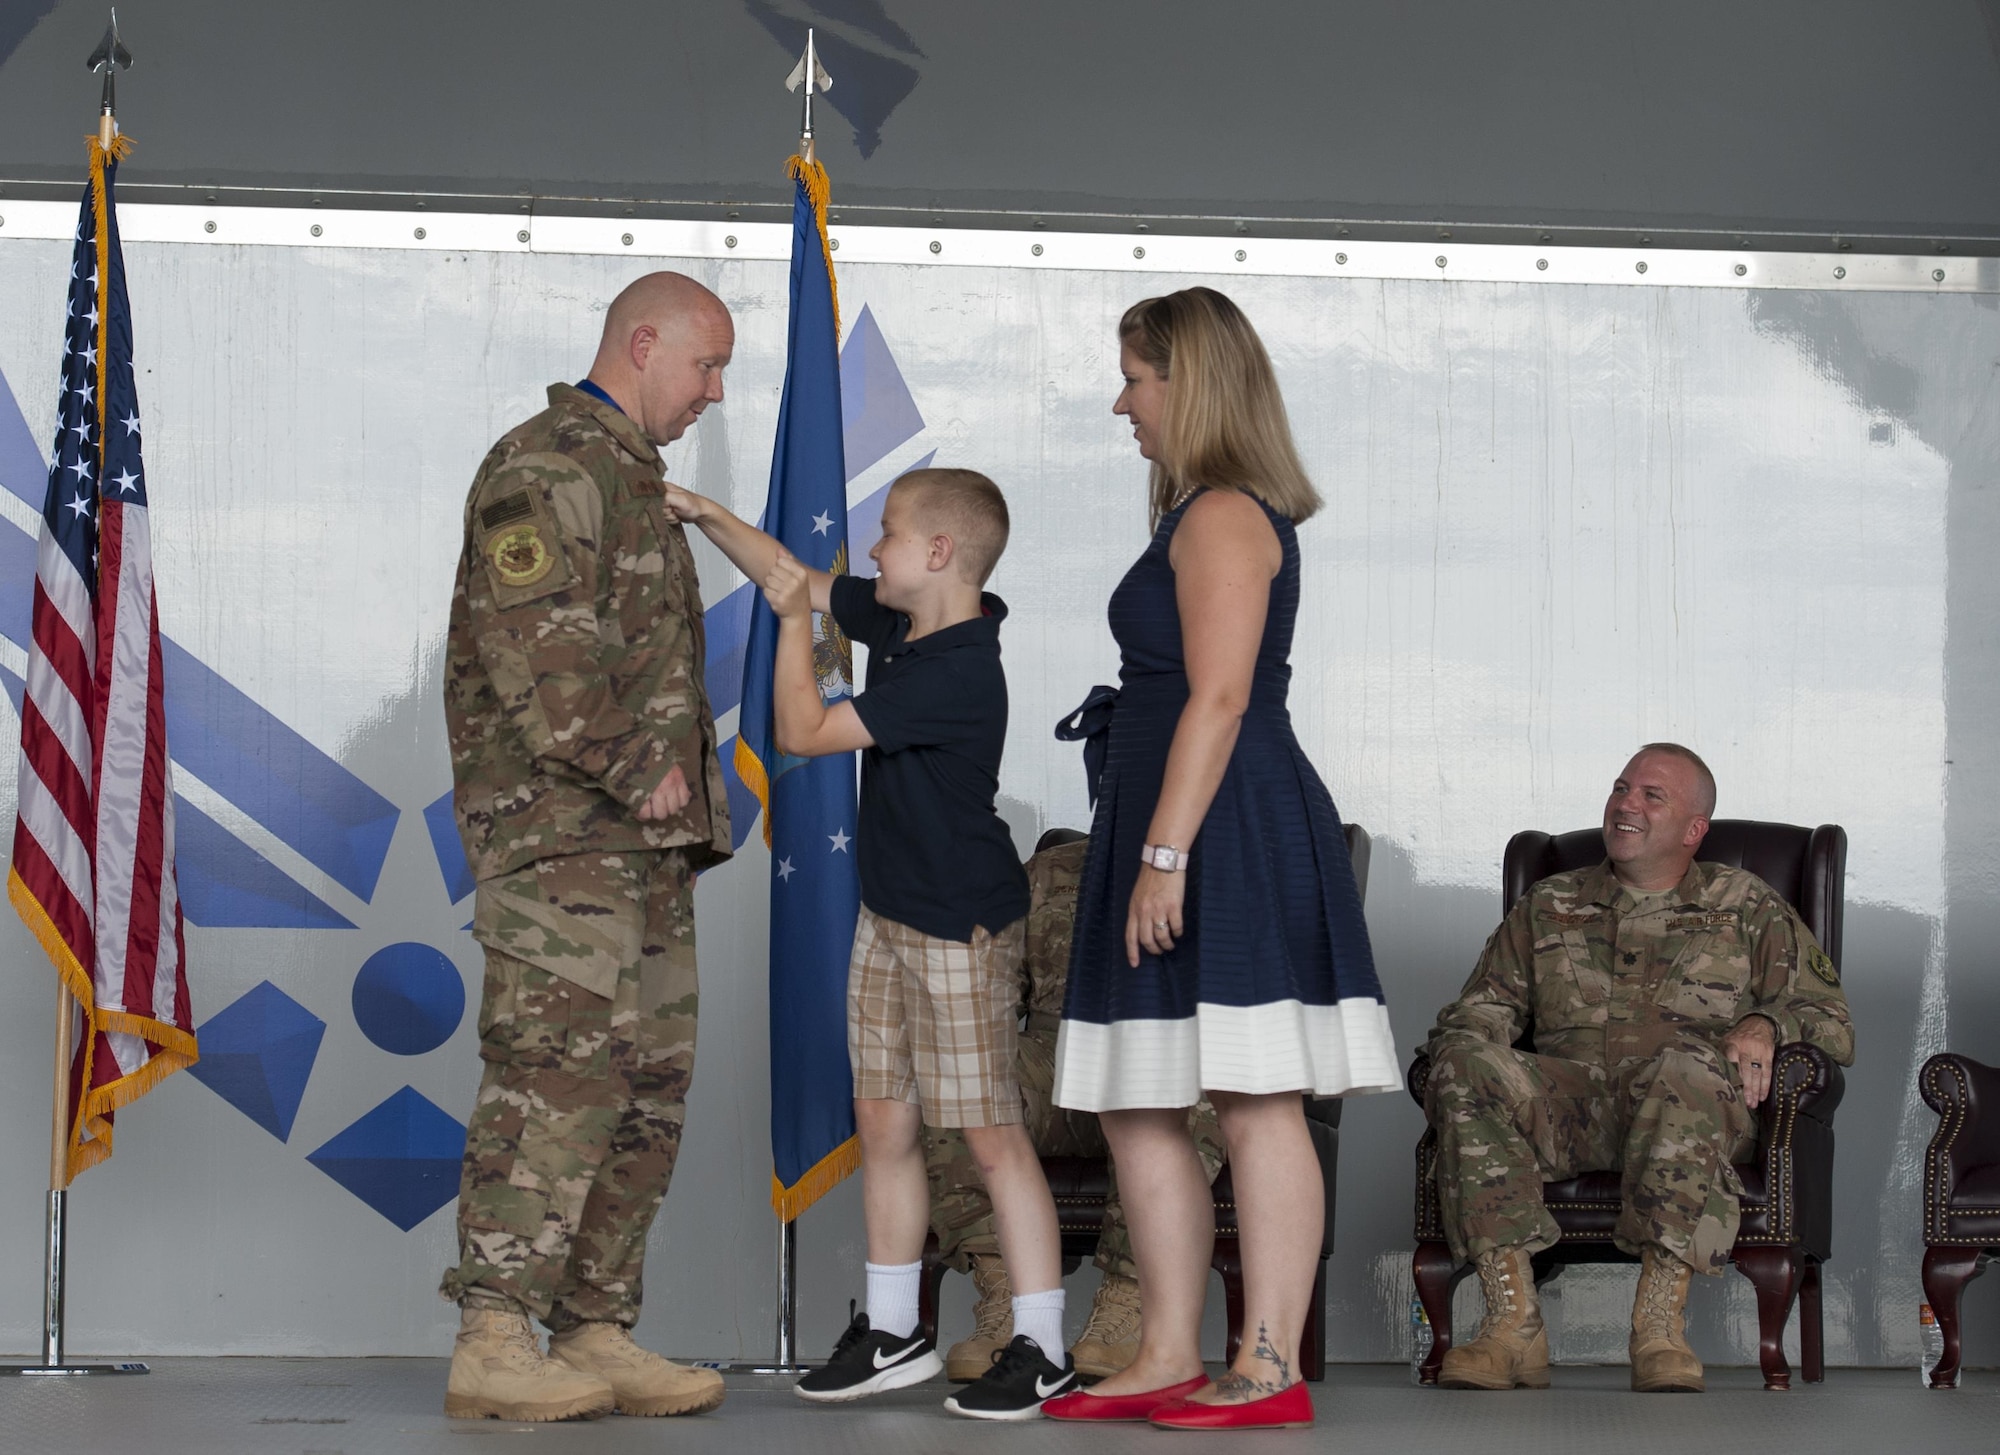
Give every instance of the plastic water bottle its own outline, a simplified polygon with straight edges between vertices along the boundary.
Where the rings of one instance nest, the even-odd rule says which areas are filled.
[[[1434,1331],[1420,1298],[1414,1293],[1410,1300],[1411,1355],[1410,1376],[1412,1384],[1420,1384],[1422,1379],[1422,1367],[1433,1347]]]
[[[1920,1349],[1919,1366],[1920,1378],[1926,1388],[1930,1388],[1930,1375],[1943,1358],[1943,1337],[1931,1305],[1927,1303],[1920,1303],[1919,1320],[1919,1341]]]

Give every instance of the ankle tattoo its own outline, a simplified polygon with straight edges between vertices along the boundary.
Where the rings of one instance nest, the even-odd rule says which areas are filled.
[[[1269,1336],[1267,1325],[1260,1324],[1257,1339],[1252,1351],[1252,1359],[1259,1364],[1259,1372],[1253,1376],[1231,1369],[1214,1381],[1217,1390],[1228,1398],[1245,1400],[1273,1395],[1295,1383],[1288,1361],[1279,1355]]]

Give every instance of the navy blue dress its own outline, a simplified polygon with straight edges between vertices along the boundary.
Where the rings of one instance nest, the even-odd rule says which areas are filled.
[[[1299,604],[1300,557],[1293,523],[1265,507],[1282,546],[1249,701],[1228,767],[1195,842],[1186,885],[1183,934],[1168,954],[1127,965],[1123,929],[1172,740],[1189,694],[1169,544],[1195,495],[1162,518],[1151,542],[1110,598],[1109,623],[1121,651],[1121,686],[1109,711],[1091,840],[1078,903],[1054,1092],[1057,1105],[1082,1110],[1191,1106],[1203,1091],[1350,1093],[1393,1089],[1401,1080],[1353,870],[1333,800],[1295,738],[1287,706],[1290,651]]]

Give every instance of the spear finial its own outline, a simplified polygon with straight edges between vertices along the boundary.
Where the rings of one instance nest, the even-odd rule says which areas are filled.
[[[118,70],[130,69],[132,56],[119,38],[116,11],[113,6],[105,35],[87,61],[88,68],[94,73],[102,70],[104,76],[99,121],[99,142],[107,151],[117,131],[115,99],[115,75]]]
[[[803,90],[801,134],[802,157],[809,163],[814,161],[813,94],[816,89],[822,93],[831,89],[832,79],[818,59],[813,28],[809,28],[805,52],[786,82],[787,90]]]

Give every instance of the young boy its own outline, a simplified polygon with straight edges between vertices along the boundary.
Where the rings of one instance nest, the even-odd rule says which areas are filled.
[[[668,486],[668,508],[698,527],[750,578],[761,582],[779,621],[773,698],[778,750],[799,757],[863,750],[857,845],[862,904],[849,971],[848,1020],[868,1243],[866,1312],[856,1315],[826,1365],[796,1386],[804,1399],[842,1402],[920,1382],[943,1368],[934,1343],[916,1330],[921,1256],[930,1217],[921,1124],[962,1128],[994,1205],[1001,1254],[1019,1293],[1012,1301],[1015,1335],[982,1377],[944,1402],[956,1414],[1007,1421],[1038,1418],[1042,1402],[1077,1386],[1073,1362],[1063,1349],[1060,1248],[1053,1202],[1028,1134],[1015,1070],[1019,974],[1030,893],[1008,830],[993,807],[1008,713],[998,636],[1006,605],[980,589],[1005,546],[1010,524],[1003,496],[988,478],[968,470],[932,469],[905,474],[888,493],[874,580],[807,570],[769,537],[712,502]],[[844,633],[869,649],[867,689],[856,699],[825,703],[812,668],[811,611],[829,612]]]

